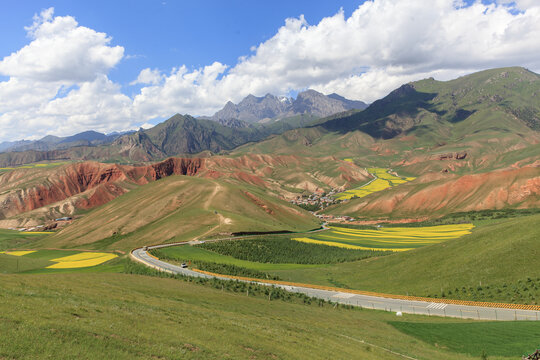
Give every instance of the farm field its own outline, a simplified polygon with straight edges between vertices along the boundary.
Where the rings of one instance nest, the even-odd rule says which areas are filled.
[[[219,254],[219,253],[197,246],[185,245],[177,246],[153,250],[150,252],[155,256],[164,260],[172,260],[178,262],[194,262],[198,261],[212,263],[217,263],[236,266],[258,271],[267,272],[278,270],[294,270],[324,266],[325,265],[309,264],[281,263],[267,263],[238,259],[232,256]]]
[[[435,345],[430,341],[424,341],[397,328],[395,314],[376,311],[352,310],[300,304],[254,297],[177,280],[138,275],[118,274],[57,274],[52,282],[50,275],[0,275],[2,296],[0,311],[3,315],[0,325],[0,354],[7,358],[46,359],[71,359],[92,354],[91,358],[128,359],[145,359],[152,358],[185,359],[219,358],[226,359],[304,359],[307,353],[311,359],[385,359],[389,353],[380,347],[408,356],[421,359],[478,359],[469,355]],[[526,338],[518,348],[511,348],[512,356],[503,356],[488,348],[490,339],[483,333],[468,330],[478,322],[405,315],[397,321],[452,326],[456,324],[462,325],[460,331],[469,333],[480,349],[485,347],[490,359],[511,359],[533,350],[537,343]],[[496,335],[502,347],[515,337],[501,335],[520,334],[532,331],[528,323],[517,323],[504,334]]]
[[[337,200],[347,200],[356,197],[361,198],[376,192],[414,180],[414,177],[399,177],[388,173],[389,169],[377,168],[368,168],[367,171],[376,178],[375,179],[360,187],[336,194],[335,196]],[[352,161],[352,159],[345,159],[345,161]]]
[[[21,169],[45,168],[51,168],[67,164],[70,162],[55,162],[53,163],[37,163],[27,164],[19,166],[9,167],[0,167],[0,173],[2,172]]]
[[[72,271],[104,271],[117,272],[123,270],[123,265],[116,261],[112,261],[118,258],[118,255],[110,253],[88,252],[84,252],[73,250],[20,250],[16,251],[6,251],[0,252],[0,273],[50,273]]]
[[[353,250],[336,247],[330,247],[323,245],[302,243],[297,241],[291,241],[291,235],[271,236],[263,236],[259,238],[240,240],[208,242],[197,246],[223,255],[227,255],[238,259],[263,263],[277,263],[312,264],[326,264],[360,260],[369,257],[386,255],[386,252],[367,250]]]
[[[428,245],[436,244],[450,239],[454,239],[471,233],[473,226],[472,224],[455,224],[451,225],[446,225],[423,227],[395,227],[368,229],[356,229],[336,226],[332,226],[329,231],[315,234],[305,237],[293,238],[293,240],[307,243],[320,244],[351,249],[366,250],[393,251],[406,251]]]

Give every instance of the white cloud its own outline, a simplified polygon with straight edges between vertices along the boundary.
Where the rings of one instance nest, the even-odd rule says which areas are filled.
[[[285,94],[294,89],[313,88],[327,93],[336,92],[347,97],[371,102],[383,96],[396,87],[406,82],[432,76],[444,80],[482,69],[514,65],[525,66],[537,71],[540,69],[540,8],[525,0],[516,5],[475,3],[470,6],[451,0],[436,0],[427,4],[422,0],[395,1],[389,0],[366,1],[347,19],[342,11],[310,26],[303,17],[288,19],[273,37],[253,48],[254,54],[239,58],[239,63],[225,72],[225,66],[219,63],[220,76],[204,76],[206,82],[201,84],[200,79],[207,70],[200,69],[189,72],[183,67],[180,75],[173,71],[163,85],[143,88],[135,103],[147,109],[159,109],[163,117],[167,110],[200,114],[211,114],[229,100],[236,102],[248,94],[262,95],[268,93]]]
[[[139,74],[136,80],[132,81],[129,85],[144,84],[158,85],[163,79],[165,77],[162,75],[158,69],[156,69],[144,68]]]
[[[0,63],[0,74],[20,78],[32,79],[36,81],[69,82],[73,83],[92,80],[99,74],[105,74],[122,59],[124,50],[121,46],[109,46],[111,39],[104,33],[97,32],[87,27],[80,26],[72,16],[53,17],[53,8],[42,11],[40,16],[35,16],[33,25],[27,28],[28,34],[32,39],[30,43],[18,51],[4,58]]]
[[[25,28],[32,41],[20,50],[0,60],[0,74],[10,76],[7,81],[0,82],[0,140],[32,138],[50,133],[57,135],[70,135],[76,132],[89,129],[102,130],[111,130],[129,127],[131,119],[131,99],[120,92],[120,87],[107,79],[106,73],[121,60],[124,50],[122,46],[109,46],[111,38],[104,34],[85,27],[79,26],[73,17],[53,17],[54,9],[50,8],[35,16],[33,24]]]
[[[218,94],[221,82],[218,77],[223,74],[227,67],[219,62],[214,63],[201,69],[197,69],[190,72],[185,66],[172,70],[171,74],[165,78],[163,84],[159,85],[144,87],[134,100],[134,111],[141,116],[150,118],[159,117],[167,117],[177,112],[181,113],[202,114],[212,112],[224,105],[224,94]]]
[[[155,126],[155,125],[149,123],[145,123],[139,126],[144,129],[149,129]]]
[[[120,87],[105,76],[123,58],[124,48],[112,45],[108,35],[77,24],[73,16],[54,17],[51,9],[42,12],[26,30],[31,40],[28,45],[0,61],[0,73],[9,76],[9,81],[0,82],[0,140],[23,137],[29,134],[50,132],[64,135],[91,128],[106,131],[132,128],[156,118],[165,118],[177,112],[198,115],[208,115],[218,110],[229,100],[237,102],[247,95],[286,94],[291,90],[311,88],[328,93],[334,92],[350,98],[372,102],[405,82],[432,76],[444,80],[482,69],[515,65],[527,67],[536,72],[540,71],[540,6],[534,0],[500,0],[487,5],[478,1],[469,6],[458,0],[402,0],[377,0],[364,2],[347,18],[341,10],[315,24],[308,24],[303,17],[287,19],[272,38],[253,47],[251,54],[239,58],[238,63],[231,66],[217,62],[193,70],[182,64],[166,73],[163,69],[143,68],[132,84],[144,84],[140,92],[131,98],[123,94]]]

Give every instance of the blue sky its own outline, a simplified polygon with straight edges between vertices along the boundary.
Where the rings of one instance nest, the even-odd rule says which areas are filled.
[[[29,42],[24,27],[32,23],[32,16],[44,9],[54,7],[56,16],[74,16],[81,25],[106,33],[113,38],[112,44],[124,46],[127,58],[109,72],[109,78],[130,89],[129,83],[136,78],[140,70],[146,67],[168,69],[184,64],[191,68],[198,68],[216,61],[227,64],[236,64],[238,57],[250,54],[250,48],[272,37],[287,17],[297,17],[303,14],[309,23],[318,23],[323,17],[334,15],[342,8],[347,16],[365,1],[308,1],[304,0],[272,1],[208,1],[114,0],[72,1],[28,1],[12,2],[9,6],[9,11],[3,11],[0,17],[0,31],[3,35],[0,44],[0,55],[4,56],[18,50]]]
[[[0,141],[42,137],[48,134],[64,136],[87,130],[110,132],[151,126],[175,114],[212,115],[228,101],[238,102],[249,93],[260,97],[267,93],[287,95],[309,88],[328,94],[335,92],[348,98],[372,102],[404,83],[428,77],[446,80],[483,69],[508,66],[524,66],[536,72],[540,71],[540,2],[536,0],[492,0],[486,1],[462,0],[280,1],[125,1],[29,1],[1,3],[0,22]]]

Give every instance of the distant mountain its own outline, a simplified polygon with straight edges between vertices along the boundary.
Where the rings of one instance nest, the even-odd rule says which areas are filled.
[[[345,132],[359,130],[376,138],[389,139],[402,134],[416,134],[425,133],[433,139],[437,134],[447,136],[452,132],[457,136],[465,136],[472,130],[478,131],[491,129],[508,132],[519,131],[525,126],[533,130],[540,130],[540,76],[523,68],[516,67],[487,70],[479,72],[446,82],[437,81],[432,78],[405,84],[381,99],[376,101],[363,111],[351,115],[330,120],[321,125],[327,130]]]
[[[112,143],[112,147],[119,147],[119,153],[131,159],[142,160],[156,159],[174,155],[198,153],[207,150],[214,152],[219,152],[223,150],[229,150],[251,141],[259,141],[266,137],[268,133],[253,128],[245,127],[232,129],[217,122],[203,119],[197,119],[191,116],[177,114],[169,119],[148,130],[140,130],[133,134],[120,137]]]
[[[67,139],[50,136],[31,144],[35,149],[31,151],[3,153],[0,157],[0,166],[14,165],[36,161],[61,159],[82,160],[90,159],[127,162],[152,161],[172,156],[210,151],[216,153],[227,151],[248,143],[259,143],[245,146],[237,151],[278,154],[333,155],[337,157],[374,156],[379,162],[384,155],[388,161],[402,161],[405,151],[412,162],[422,166],[425,159],[454,157],[466,151],[467,166],[482,168],[503,162],[509,164],[535,157],[540,138],[540,76],[522,67],[487,70],[445,82],[428,79],[405,84],[361,111],[356,110],[334,113],[352,105],[332,94],[328,96],[309,90],[299,94],[295,100],[281,99],[269,94],[261,98],[249,96],[237,105],[230,103],[217,115],[230,114],[245,118],[222,120],[225,125],[215,121],[178,114],[150,129],[117,137],[113,142],[104,142],[103,134],[89,133]],[[38,145],[50,150],[36,151]],[[334,114],[320,119],[320,115],[326,113]],[[267,118],[278,114],[283,117]],[[254,120],[266,115],[263,120]]]
[[[229,101],[222,109],[206,119],[217,121],[228,126],[231,124],[236,127],[232,120],[237,120],[249,123],[266,123],[272,119],[274,121],[299,115],[308,114],[317,117],[324,117],[349,110],[354,109],[362,110],[368,106],[361,101],[357,101],[349,100],[336,94],[332,94],[327,96],[314,90],[308,90],[298,94],[296,99],[284,97],[278,97],[270,94],[260,97],[249,95],[239,103],[235,104]]]
[[[23,145],[28,144],[32,142],[31,140],[21,140],[17,141],[5,141],[0,143],[0,152],[2,152],[10,148]]]
[[[318,120],[309,126],[288,131],[256,144],[248,145],[234,151],[238,153],[291,154],[310,156],[322,156],[330,154],[340,158],[360,158],[367,162],[391,164],[398,167],[410,167],[410,173],[435,172],[483,171],[538,163],[540,144],[540,75],[519,67],[486,70],[448,81],[437,81],[431,78],[405,84],[360,112],[342,113]]]
[[[10,143],[6,146],[0,146],[0,152],[21,152],[33,150],[38,151],[48,151],[65,149],[77,146],[96,146],[110,143],[123,134],[121,133],[111,134],[107,135],[94,131],[87,131],[66,137],[60,137],[52,135],[48,135],[36,141],[22,141]]]

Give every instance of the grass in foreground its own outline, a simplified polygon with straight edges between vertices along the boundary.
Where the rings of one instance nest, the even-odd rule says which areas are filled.
[[[405,322],[389,322],[397,329],[420,340],[451,351],[479,357],[483,354],[489,356],[503,356],[514,357],[533,352],[540,343],[540,323],[532,321],[526,322],[489,322],[467,323],[439,323]]]
[[[141,359],[156,358],[179,359],[303,359],[307,357],[314,359],[372,359],[395,358],[382,347],[407,356],[426,359],[472,359],[472,357],[442,349],[399,331],[388,322],[396,319],[395,314],[373,311],[311,306],[251,297],[241,293],[233,293],[177,280],[125,274],[58,274],[54,275],[0,275],[0,315],[0,356],[7,358],[56,359],[86,358],[91,359]],[[414,316],[405,316],[400,321],[439,323],[453,323],[458,321]],[[527,344],[517,355],[534,347],[536,343]],[[465,325],[472,322],[459,321]]]

